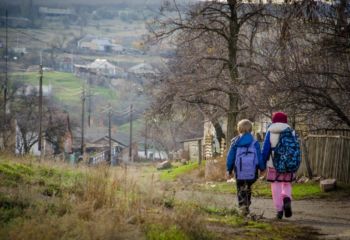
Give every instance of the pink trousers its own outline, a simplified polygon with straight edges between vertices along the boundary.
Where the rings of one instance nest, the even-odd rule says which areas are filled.
[[[283,201],[284,197],[288,197],[291,199],[292,184],[289,182],[272,182],[271,185],[272,197],[275,208],[278,211],[282,211],[283,209]]]

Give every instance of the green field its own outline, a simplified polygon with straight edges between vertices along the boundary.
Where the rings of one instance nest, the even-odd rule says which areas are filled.
[[[57,103],[61,109],[67,111],[70,115],[71,120],[76,123],[80,122],[82,89],[84,84],[84,80],[78,78],[71,73],[57,72],[44,72],[43,79],[43,87],[52,85],[52,94],[50,100]],[[119,105],[119,99],[118,94],[115,90],[98,86],[91,86],[92,102],[92,116],[98,119],[100,112],[98,111],[109,102],[115,105]],[[39,74],[35,72],[17,72],[10,75],[10,82],[18,82],[22,84],[28,84],[34,86],[38,86],[39,82]],[[86,111],[88,111],[88,99],[86,99]],[[89,94],[87,90],[85,94]]]
[[[65,104],[74,105],[80,103],[82,89],[84,84],[84,80],[78,78],[71,73],[57,72],[44,72],[43,79],[43,85],[45,86],[52,85],[53,97],[58,100]],[[39,74],[35,72],[25,72],[21,73],[15,73],[11,74],[11,78],[15,81],[17,81],[35,86],[39,85]],[[92,94],[103,97],[110,100],[117,100],[117,94],[114,90],[102,87],[95,86],[91,86],[91,90]]]
[[[82,88],[84,84],[84,80],[77,77],[71,73],[59,72],[44,72],[43,79],[43,85],[46,86],[52,85],[52,100],[57,103],[61,108],[69,113],[72,120],[76,122],[80,122],[81,106],[81,98]],[[106,105],[111,102],[114,111],[122,111],[119,109],[127,109],[130,103],[128,99],[124,99],[126,95],[121,96],[121,92],[110,88],[95,86],[91,86],[92,101],[92,118],[94,122],[98,122],[101,118],[101,113]],[[36,72],[17,72],[10,75],[10,82],[18,82],[22,84],[28,84],[34,86],[38,86],[39,82],[39,74]],[[144,122],[141,115],[134,112],[133,130],[135,137],[138,132],[144,130]],[[129,122],[128,122],[118,127],[118,131],[124,133],[129,133]],[[142,109],[147,102],[141,100],[134,103],[135,110]],[[88,98],[85,105],[87,112],[88,110]],[[102,116],[106,116],[104,112]]]

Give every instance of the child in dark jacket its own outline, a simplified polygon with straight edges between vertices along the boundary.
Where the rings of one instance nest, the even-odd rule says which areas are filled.
[[[252,129],[252,124],[248,119],[243,119],[238,123],[237,128],[239,135],[232,139],[230,148],[227,157],[227,176],[232,178],[232,171],[234,171],[236,179],[237,192],[238,204],[242,215],[246,215],[249,214],[249,207],[251,203],[251,187],[253,183],[257,180],[258,176],[258,170],[262,171],[266,169],[266,164],[262,161],[262,157],[260,148],[260,144],[256,141],[251,133]],[[250,171],[249,169],[249,161],[254,162],[253,167]],[[247,155],[251,154],[250,157]],[[243,155],[239,154],[243,153]]]

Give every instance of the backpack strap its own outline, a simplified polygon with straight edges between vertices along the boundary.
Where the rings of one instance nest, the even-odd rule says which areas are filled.
[[[250,147],[254,146],[257,141],[254,139],[251,144],[247,145],[246,148],[246,154],[248,154],[248,151]]]

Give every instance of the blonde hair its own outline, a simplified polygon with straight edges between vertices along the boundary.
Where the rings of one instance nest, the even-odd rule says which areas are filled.
[[[252,122],[250,120],[246,119],[242,119],[242,120],[238,122],[237,127],[237,131],[238,129],[239,134],[247,133],[252,131]]]

